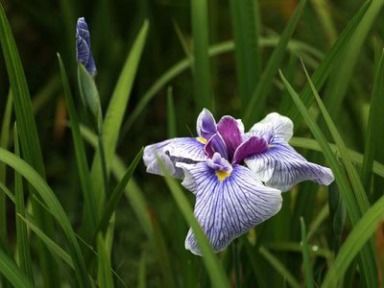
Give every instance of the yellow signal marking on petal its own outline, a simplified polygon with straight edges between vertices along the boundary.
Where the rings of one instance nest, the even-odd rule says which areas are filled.
[[[203,144],[207,144],[208,141],[206,141],[208,140],[202,137],[197,137],[197,139],[196,137],[197,141]]]
[[[226,171],[221,171],[219,170],[215,172],[215,173],[217,177],[220,182],[224,181],[225,179],[231,175],[231,173]]]

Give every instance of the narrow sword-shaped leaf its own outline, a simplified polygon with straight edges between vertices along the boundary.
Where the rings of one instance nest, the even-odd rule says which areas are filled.
[[[244,112],[250,97],[255,88],[256,85],[259,81],[261,61],[259,45],[259,29],[261,22],[260,18],[258,1],[250,0],[241,1],[231,0],[230,5],[234,30],[235,48],[237,80],[238,84],[240,97],[242,105],[242,111]]]
[[[283,277],[292,288],[298,288],[302,286],[299,283],[290,272],[279,259],[278,259],[268,251],[268,250],[261,246],[259,249],[260,254],[264,257],[271,266]]]
[[[84,204],[84,211],[83,211],[85,222],[88,226],[86,227],[91,231],[95,231],[98,219],[97,214],[97,210],[95,194],[93,193],[90,176],[90,172],[88,167],[83,139],[80,132],[79,121],[69,84],[65,68],[60,55],[57,54],[64,93],[65,99],[70,119],[71,131],[75,153],[75,157],[77,166],[81,189],[83,194]]]
[[[75,234],[63,207],[61,205],[54,193],[41,176],[27,163],[12,153],[0,147],[0,160],[14,169],[28,181],[34,189],[35,192],[43,201],[48,208],[50,213],[56,220],[63,230],[68,240],[71,250],[71,257],[76,268],[75,273],[76,279],[79,287],[90,287],[89,279],[87,275],[87,271],[83,257],[81,253],[80,247]]]
[[[299,110],[311,131],[319,143],[323,151],[323,153],[328,163],[334,174],[342,198],[345,203],[352,224],[356,224],[361,217],[361,210],[354,195],[354,191],[350,185],[348,178],[331,149],[323,133],[311,117],[305,105],[302,101],[299,96],[285,78],[281,72],[280,74],[285,86],[293,100],[298,110]],[[372,272],[370,262],[374,261],[375,257],[373,253],[372,246],[369,246],[361,251],[360,258],[361,268],[366,275],[368,275]],[[367,281],[375,281],[375,279],[368,279],[364,277]]]
[[[278,44],[271,55],[266,67],[260,78],[260,80],[257,86],[252,95],[243,118],[243,121],[247,127],[258,117],[259,117],[261,113],[265,106],[265,101],[266,97],[272,86],[273,81],[276,74],[277,73],[285,54],[288,43],[294,32],[304,10],[306,4],[306,0],[301,0],[298,5],[294,13],[288,23],[281,36]]]
[[[104,122],[102,127],[103,135],[103,144],[105,148],[105,156],[107,171],[108,171],[111,164],[114,152],[116,148],[118,138],[123,119],[132,89],[138,66],[144,47],[149,27],[147,19],[142,26],[133,44],[116,85],[106,112]],[[102,187],[104,187],[103,182],[101,167],[101,163],[100,151],[97,151],[92,166],[91,173],[91,177],[94,181],[93,185],[95,195],[97,202],[98,211],[102,211],[105,200],[105,196]]]
[[[110,288],[114,287],[113,282],[113,280],[111,270],[110,255],[109,257],[108,248],[106,242],[100,234],[99,234],[97,238],[97,243],[98,259],[97,264],[98,262],[98,284],[100,288]]]
[[[208,0],[191,0],[191,16],[193,40],[193,67],[194,92],[197,111],[199,111],[204,107],[212,110],[213,102],[211,83],[210,66],[208,52],[209,45],[208,26]]]
[[[26,79],[17,47],[8,21],[2,4],[0,2],[0,41],[2,48],[14,101],[14,109],[19,131],[19,136],[23,158],[38,171],[38,173],[44,177],[45,173],[42,154],[36,125],[33,113],[30,94]],[[50,287],[55,284],[58,277],[55,262],[44,247],[39,242],[38,246],[39,252],[39,258],[45,284]],[[32,200],[33,210],[40,226],[51,235],[53,235],[53,222],[51,217],[46,213]]]
[[[12,285],[16,288],[30,288],[34,287],[33,285],[19,269],[11,258],[0,248],[0,273],[5,276]]]
[[[16,217],[16,247],[19,261],[19,265],[21,269],[33,284],[33,278],[32,263],[30,251],[30,243],[28,237],[27,229],[25,223],[20,220],[20,218]],[[25,216],[26,212],[25,211],[24,192],[22,178],[15,170],[15,212],[16,216],[19,214]],[[17,126],[15,124],[14,129],[14,140],[15,154],[20,157],[20,149],[19,145],[18,138]]]
[[[382,148],[383,141],[384,135],[383,136],[384,126],[383,114],[384,100],[383,94],[384,88],[384,53],[382,53],[377,68],[373,87],[370,108],[368,124],[365,140],[365,149],[363,165],[361,174],[362,176],[362,180],[367,190],[371,180],[373,165],[374,167],[375,152]]]
[[[306,284],[305,287],[310,288],[314,287],[313,279],[312,264],[311,265],[309,250],[307,236],[305,223],[303,218],[301,216],[300,220],[301,234],[302,256],[303,254],[303,266],[305,281]]]

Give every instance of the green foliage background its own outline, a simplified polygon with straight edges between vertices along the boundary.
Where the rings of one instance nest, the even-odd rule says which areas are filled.
[[[2,49],[0,60],[0,261],[1,287],[339,287],[381,287],[384,268],[384,236],[381,223],[384,213],[383,183],[384,171],[384,116],[383,0],[358,1],[304,0],[266,0],[222,1],[214,0],[46,1],[0,0],[0,42]],[[336,180],[330,187],[322,187],[306,181],[285,194],[283,207],[280,213],[240,238],[223,253],[213,254],[192,213],[194,197],[174,180],[147,174],[140,160],[143,146],[172,137],[195,135],[195,118],[204,106],[211,109],[218,118],[226,113],[242,119],[247,128],[270,112],[275,111],[291,117],[295,124],[295,136],[290,143],[312,161],[324,164],[333,170]],[[75,58],[75,28],[77,17],[85,16],[90,28],[92,45],[98,71],[95,81],[77,65]],[[184,249],[184,241],[189,225],[196,230],[204,256],[196,257]],[[100,99],[90,112],[82,99]]]

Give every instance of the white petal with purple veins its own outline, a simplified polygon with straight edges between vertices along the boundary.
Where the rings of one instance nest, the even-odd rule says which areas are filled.
[[[267,151],[251,157],[245,160],[246,165],[253,171],[256,176],[268,186],[285,191],[289,190],[293,186],[301,181],[310,180],[323,185],[328,185],[334,181],[334,177],[332,171],[328,168],[309,162],[292,148],[289,144],[283,143],[275,143]]]
[[[184,137],[180,138],[176,138],[146,146],[144,150],[143,159],[147,168],[147,172],[153,174],[162,175],[164,174],[159,164],[158,157],[163,162],[165,167],[172,176],[179,178],[183,178],[183,173],[181,169],[175,167],[175,163],[179,162],[188,163],[192,163],[206,160],[206,157],[204,153],[204,145],[194,138],[188,137]]]
[[[288,141],[292,138],[293,134],[293,128],[294,126],[292,121],[287,117],[274,112],[269,114],[263,119],[257,123],[253,125],[248,134],[252,135],[261,136],[271,136],[283,139],[284,141]]]
[[[243,234],[256,225],[266,220],[277,213],[281,207],[282,200],[280,191],[269,187],[263,186],[260,181],[256,179],[253,173],[245,166],[235,165],[229,176],[222,181],[219,180],[214,169],[210,168],[205,162],[195,164],[190,164],[178,163],[177,166],[183,169],[185,174],[183,185],[195,194],[196,200],[194,213],[214,250],[217,252],[226,248],[232,240]],[[185,241],[186,249],[197,255],[201,255],[194,233],[190,230]]]

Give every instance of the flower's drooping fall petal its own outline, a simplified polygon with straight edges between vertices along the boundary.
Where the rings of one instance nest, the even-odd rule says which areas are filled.
[[[289,190],[294,185],[302,181],[311,180],[323,185],[328,185],[334,181],[334,177],[332,171],[328,168],[309,162],[286,143],[275,143],[263,153],[257,154],[245,160],[246,165],[253,171],[256,176],[268,186],[285,191]]]
[[[225,116],[220,119],[220,120],[217,125],[217,129],[227,146],[229,159],[232,159],[232,157],[236,149],[242,142],[242,137],[244,133],[244,127],[241,121],[239,121],[230,116]]]
[[[273,135],[274,138],[279,138],[284,141],[288,142],[293,135],[293,122],[287,117],[281,115],[275,112],[269,114],[263,119],[257,123],[253,125],[249,132],[250,135],[262,136],[267,137]]]
[[[168,172],[173,176],[179,178],[183,178],[183,171],[175,166],[175,162],[192,163],[206,160],[206,157],[204,153],[204,145],[195,138],[185,137],[182,138],[176,138],[150,145],[145,147],[143,156],[144,164],[146,165],[148,174],[149,173],[160,175],[164,175],[163,170],[158,160],[161,160]]]
[[[234,154],[232,162],[238,164],[240,164],[244,159],[254,155],[257,154],[265,152],[268,149],[268,145],[265,139],[260,137],[255,136],[251,136],[251,137],[239,145],[236,150]]]
[[[77,62],[83,64],[88,72],[93,76],[95,76],[97,71],[95,63],[91,49],[90,37],[90,33],[86,22],[84,17],[78,18],[76,29],[76,52]]]
[[[198,117],[196,127],[198,136],[204,138],[202,139],[208,140],[212,137],[211,136],[215,134],[217,130],[216,126],[216,122],[213,116],[210,111],[204,108]]]
[[[266,220],[277,213],[281,207],[282,200],[280,191],[269,187],[264,186],[257,180],[252,172],[246,167],[238,165],[234,166],[230,174],[225,179],[218,177],[217,171],[204,162],[194,164],[177,164],[177,166],[183,169],[185,174],[184,180],[182,184],[196,195],[195,215],[215,251],[220,251],[226,248],[232,240],[244,233],[256,225]],[[185,243],[186,249],[197,255],[201,254],[197,241],[193,232],[189,230]]]

